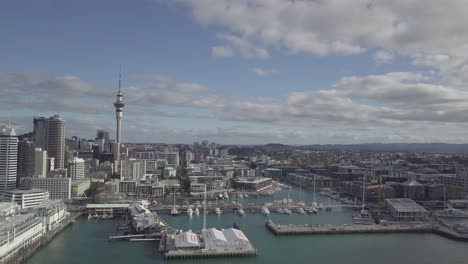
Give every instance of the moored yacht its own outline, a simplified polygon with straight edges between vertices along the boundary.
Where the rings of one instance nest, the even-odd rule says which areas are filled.
[[[189,217],[192,217],[193,213],[193,209],[192,208],[188,208],[187,211],[187,215],[189,215]]]
[[[215,212],[219,217],[221,215],[221,211],[220,208],[216,207],[218,208],[215,208]]]
[[[261,209],[261,213],[265,215],[269,215],[270,213],[267,207],[265,206],[264,205]]]

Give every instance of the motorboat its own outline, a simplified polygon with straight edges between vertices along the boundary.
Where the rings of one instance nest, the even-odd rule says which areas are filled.
[[[188,208],[187,211],[187,215],[189,215],[189,217],[192,217],[193,213],[193,209],[192,208]]]
[[[216,207],[218,208],[215,208],[215,212],[219,217],[221,215],[221,211],[220,208]]]
[[[291,211],[287,208],[286,208],[283,210],[284,214],[291,215]]]
[[[245,217],[245,213],[243,209],[241,207],[238,211],[238,214],[243,217],[244,215]]]
[[[269,215],[270,213],[267,206],[263,206],[261,209],[261,213],[265,215]]]
[[[284,212],[282,208],[277,208],[276,212],[280,214],[283,214]]]
[[[305,210],[301,207],[298,208],[298,213],[304,215],[302,214],[306,214]]]
[[[318,209],[316,207],[312,207],[311,210],[313,214],[317,214],[318,213]]]
[[[170,214],[174,216],[177,216],[179,213],[176,207],[174,206],[171,210]]]
[[[198,216],[200,215],[200,211],[199,208],[195,208],[195,215]]]

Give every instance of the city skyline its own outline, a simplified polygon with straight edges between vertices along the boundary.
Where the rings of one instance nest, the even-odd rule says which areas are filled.
[[[3,60],[9,62],[0,66],[0,105],[0,124],[6,125],[9,115],[17,134],[31,132],[33,116],[51,116],[58,114],[67,121],[66,137],[94,138],[97,129],[107,129],[115,139],[115,119],[113,103],[117,89],[119,66],[122,65],[122,90],[126,103],[122,142],[146,142],[189,143],[206,139],[227,144],[281,143],[294,144],[358,143],[373,142],[437,142],[460,143],[468,142],[466,115],[468,109],[467,74],[468,34],[464,28],[468,22],[465,14],[468,8],[463,1],[440,2],[436,1],[391,1],[353,1],[311,2],[257,1],[255,5],[245,1],[161,1],[123,1],[107,1],[58,4],[48,0],[40,4],[8,1],[0,13],[0,28],[8,37],[0,45]]]

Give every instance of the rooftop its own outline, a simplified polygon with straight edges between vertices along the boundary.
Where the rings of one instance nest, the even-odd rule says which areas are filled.
[[[391,198],[387,199],[386,198],[386,202],[396,210],[399,212],[426,212],[428,211],[412,200],[407,198]]]
[[[33,189],[17,189],[9,190],[5,191],[5,193],[14,194],[27,194],[42,193],[47,192],[46,190],[35,188],[31,188]]]

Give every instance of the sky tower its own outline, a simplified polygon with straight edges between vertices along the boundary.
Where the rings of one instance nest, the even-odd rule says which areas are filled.
[[[119,72],[119,89],[117,95],[117,99],[115,103],[114,101],[114,105],[116,110],[116,137],[117,147],[115,161],[115,163],[116,171],[118,167],[119,169],[120,159],[120,154],[121,134],[121,121],[123,113],[123,109],[125,105],[123,101],[123,96],[121,90],[121,72]]]

